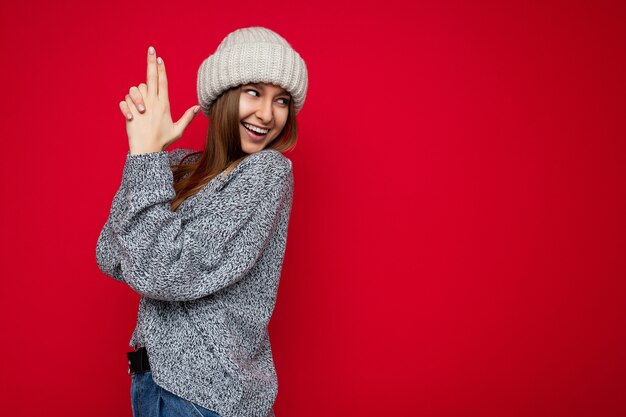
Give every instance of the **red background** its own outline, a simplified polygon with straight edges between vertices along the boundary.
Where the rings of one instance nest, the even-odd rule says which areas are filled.
[[[200,64],[232,29],[255,25],[267,26],[284,36],[308,63],[310,85],[305,106],[299,116],[300,136],[297,148],[287,156],[294,162],[295,192],[286,257],[270,333],[279,380],[277,416],[626,416],[625,143],[626,8],[623,2],[399,2],[188,1],[184,2],[3,1],[0,11],[2,106],[0,335],[2,415],[13,416],[131,416],[126,356],[139,298],[130,288],[103,275],[95,263],[95,244],[119,184],[128,144],[118,104],[130,87],[145,81],[145,53],[152,44],[167,66],[174,120],[196,101],[196,73]],[[200,113],[175,147],[202,149],[208,121]]]

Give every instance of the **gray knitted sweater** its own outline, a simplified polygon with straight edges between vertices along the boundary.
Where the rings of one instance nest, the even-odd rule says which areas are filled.
[[[109,216],[98,238],[96,249],[97,264],[103,273],[122,282],[141,295],[136,325],[130,340],[130,347],[146,346],[153,378],[158,385],[179,396],[226,417],[272,417],[278,386],[267,327],[274,309],[287,239],[287,232],[293,194],[292,162],[278,151],[267,149],[248,155],[222,180],[216,177],[195,195],[188,198],[173,212],[169,204],[175,195],[171,166],[193,151],[186,149],[175,150],[136,155],[127,154],[120,187],[114,196]]]

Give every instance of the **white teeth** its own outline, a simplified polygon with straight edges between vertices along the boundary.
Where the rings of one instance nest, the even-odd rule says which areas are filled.
[[[265,134],[269,132],[269,129],[261,129],[256,127],[249,124],[243,123],[245,127],[256,132],[260,134]]]

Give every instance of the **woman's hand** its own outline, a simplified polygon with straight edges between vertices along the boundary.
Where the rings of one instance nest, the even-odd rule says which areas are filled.
[[[154,48],[150,47],[148,52],[147,63],[147,85],[142,83],[137,87],[133,86],[125,97],[125,101],[120,102],[120,108],[126,119],[126,129],[129,141],[129,146],[131,155],[163,151],[181,137],[187,127],[193,119],[200,107],[196,106],[189,108],[177,122],[173,123],[171,116],[168,94],[168,85],[164,62],[159,56],[157,60]]]

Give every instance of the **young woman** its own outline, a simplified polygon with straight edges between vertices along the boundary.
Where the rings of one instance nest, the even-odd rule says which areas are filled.
[[[308,82],[306,65],[298,53],[278,34],[263,27],[249,27],[231,32],[199,68],[197,86],[200,106],[191,107],[176,124],[171,121],[165,64],[150,46],[147,58],[147,83],[132,88],[120,107],[125,116],[129,145],[120,188],[114,196],[109,217],[97,239],[96,258],[101,271],[141,294],[136,326],[129,342],[134,351],[127,352],[131,377],[131,401],[134,416],[272,417],[278,386],[267,327],[274,308],[285,249],[293,195],[292,162],[281,153],[294,148],[297,138],[296,115],[304,104]],[[196,152],[186,149],[164,150],[179,138],[200,108],[210,121],[204,152]]]

